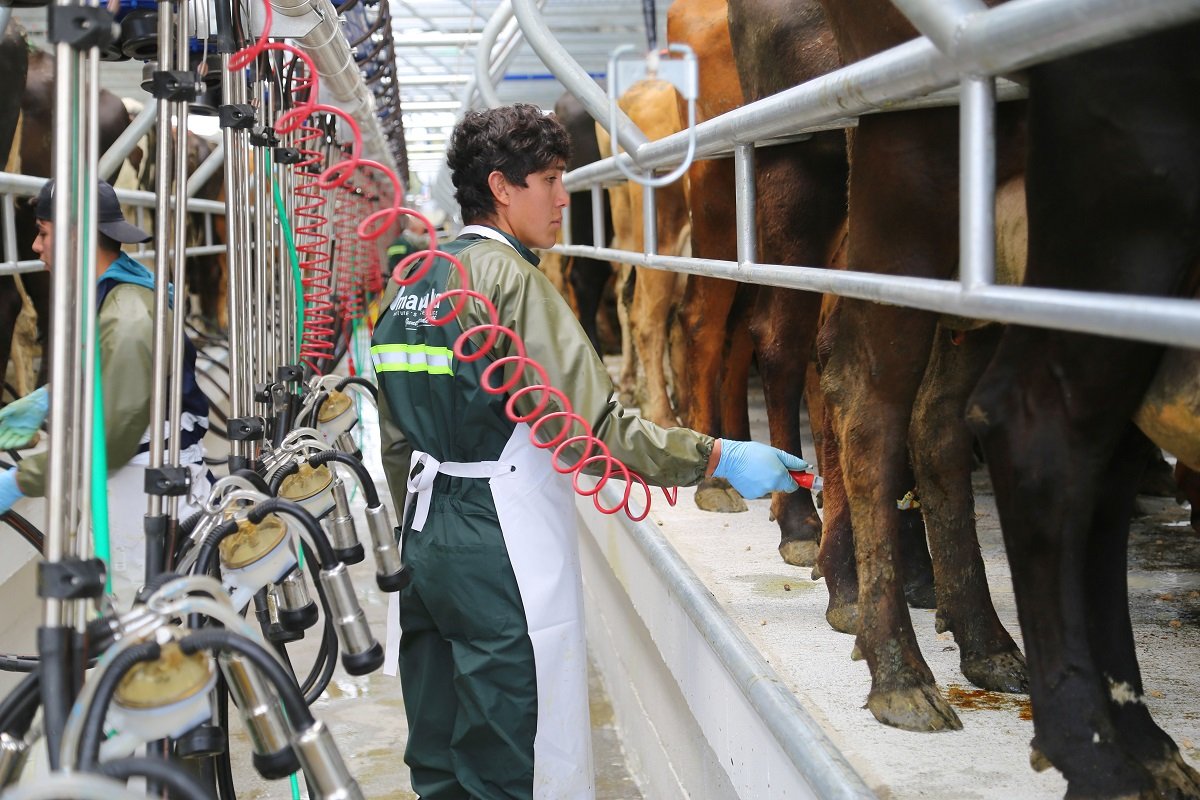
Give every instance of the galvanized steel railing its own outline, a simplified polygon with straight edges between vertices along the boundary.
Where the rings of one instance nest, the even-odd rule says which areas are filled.
[[[45,268],[40,260],[19,260],[16,251],[15,209],[18,202],[36,196],[47,179],[0,172],[0,222],[4,227],[4,250],[0,264],[0,275],[41,271]],[[214,215],[225,216],[225,204],[220,202],[193,198],[187,204],[187,212],[204,214],[204,244],[186,248],[185,255],[192,257],[226,252],[227,245],[214,242],[212,219]],[[121,203],[135,208],[134,224],[146,229],[145,210],[154,208],[157,199],[153,192],[115,189]],[[155,259],[155,248],[141,244],[130,254],[141,261]]]
[[[783,92],[702,123],[696,129],[698,157],[734,155],[738,178],[736,223],[739,262],[693,259],[655,255],[652,198],[647,211],[646,252],[640,253],[566,243],[555,248],[562,253],[634,264],[640,266],[839,295],[958,315],[1200,348],[1200,301],[993,285],[991,203],[994,143],[988,134],[993,105],[990,75],[1010,72],[1034,64],[1200,18],[1200,0],[1155,0],[1138,4],[1120,0],[1015,0],[986,11],[964,0],[948,7],[922,0],[903,0],[897,4],[914,17],[918,28],[932,33],[947,51],[926,38],[919,38]],[[963,93],[962,265],[959,282],[755,263],[752,145],[846,124],[860,114],[895,109],[899,104],[962,83]],[[532,9],[532,0],[511,0],[529,42],[558,77],[603,124],[596,85],[571,61]],[[669,168],[680,161],[688,145],[686,132],[627,148],[626,163],[641,169]],[[623,178],[611,157],[569,173],[564,179],[569,191],[593,190]]]

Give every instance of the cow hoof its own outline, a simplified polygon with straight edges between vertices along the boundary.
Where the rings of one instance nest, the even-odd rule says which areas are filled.
[[[1034,740],[1030,744],[1030,752],[1029,759],[1031,768],[1036,772],[1043,772],[1053,767],[1053,765],[1049,758],[1043,753]]]
[[[1173,467],[1164,460],[1160,458],[1148,465],[1141,478],[1138,489],[1138,494],[1143,496],[1166,497],[1175,497],[1177,489]]]
[[[867,707],[879,722],[899,729],[917,732],[930,732],[948,730],[962,730],[962,724],[958,716],[950,705],[941,695],[935,685],[919,685],[888,690],[872,690],[868,698]]]
[[[905,599],[910,607],[923,609],[935,609],[937,606],[934,588],[931,577],[929,581],[920,580],[907,583],[904,588]]]
[[[834,630],[849,634],[857,634],[859,630],[859,614],[857,604],[852,602],[839,605],[832,605],[827,609],[826,616],[827,621]]]
[[[815,565],[818,549],[818,543],[812,540],[802,539],[788,539],[781,542],[778,548],[779,552],[785,563],[799,567]]]
[[[1027,693],[1029,680],[1025,657],[1018,651],[1002,651],[988,655],[964,655],[960,663],[963,674],[973,685],[986,690],[1008,693]]]
[[[1200,774],[1186,763],[1178,752],[1174,751],[1166,758],[1160,761],[1151,762],[1144,765],[1154,781],[1155,796],[1172,800],[1182,800],[1200,797]]]
[[[825,576],[822,570],[818,561],[817,563],[813,565],[812,570],[810,575],[810,579],[815,581]]]
[[[748,508],[743,498],[725,479],[717,478],[705,478],[698,486],[695,496],[695,502],[698,508],[705,511],[721,513],[735,513],[746,512]]]

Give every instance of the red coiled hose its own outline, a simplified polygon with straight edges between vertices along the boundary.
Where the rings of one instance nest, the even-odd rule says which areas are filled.
[[[347,121],[354,140],[349,158],[324,170],[313,183],[319,189],[341,188],[358,169],[369,180],[379,171],[391,182],[393,204],[366,216],[357,226],[357,233],[365,242],[378,239],[406,215],[417,218],[430,236],[431,248],[408,256],[396,266],[392,277],[404,286],[422,278],[437,257],[447,258],[458,272],[461,288],[442,293],[426,309],[427,322],[441,326],[457,318],[470,298],[480,301],[487,310],[488,322],[464,331],[455,342],[453,352],[462,362],[474,362],[489,354],[501,335],[508,337],[515,354],[495,359],[481,374],[481,386],[492,395],[510,394],[504,410],[513,422],[530,424],[530,442],[541,449],[553,449],[552,465],[560,474],[572,474],[574,491],[592,497],[595,508],[606,515],[623,511],[635,522],[647,517],[651,503],[650,487],[644,479],[611,454],[606,444],[595,436],[588,421],[573,411],[572,402],[562,391],[550,385],[545,368],[527,356],[524,342],[516,332],[499,324],[498,312],[487,297],[471,289],[467,270],[457,258],[438,249],[433,225],[419,212],[402,206],[403,190],[399,178],[383,164],[361,158],[361,135],[352,118],[335,108],[315,103],[317,79],[309,58],[288,45],[267,42],[271,21],[270,4],[264,3],[266,16],[263,34],[257,42],[237,54],[247,64],[266,49],[285,50],[306,61],[312,89],[305,103],[281,116],[277,126],[281,133],[289,133],[315,112],[327,111]],[[612,476],[626,481],[621,501],[614,507],[603,506],[598,494]],[[641,487],[646,505],[640,513],[633,512],[630,503],[634,483]],[[543,443],[536,436],[551,421],[561,422],[561,430]],[[579,483],[585,469],[601,469],[596,485],[588,488]],[[527,396],[537,396],[535,407],[523,415],[515,409],[517,401]],[[463,352],[466,342],[476,334],[483,334],[483,342],[474,353]],[[436,320],[431,315],[445,300],[454,302],[450,313]],[[583,453],[572,463],[564,463],[570,447],[582,447]],[[677,503],[677,488],[663,489],[669,505]],[[541,416],[553,398],[563,410]],[[420,259],[424,262],[407,278],[402,277],[405,270]],[[535,380],[517,389],[527,371],[532,371]],[[513,377],[503,381],[503,369],[513,366]],[[240,69],[231,58],[230,69]]]

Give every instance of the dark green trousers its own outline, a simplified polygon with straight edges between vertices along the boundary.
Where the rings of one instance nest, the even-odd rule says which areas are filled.
[[[411,771],[413,788],[423,800],[492,800],[532,798],[537,705],[534,653],[528,636],[525,613],[486,481],[473,481],[472,491],[435,494],[424,530],[407,532],[403,554],[414,579],[400,594],[401,637],[399,667],[409,728],[405,760]]]

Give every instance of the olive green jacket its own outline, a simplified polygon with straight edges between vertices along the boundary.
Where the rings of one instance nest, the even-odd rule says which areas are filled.
[[[498,323],[517,332],[524,340],[527,356],[544,366],[550,383],[569,397],[575,412],[589,422],[596,437],[610,449],[611,454],[654,486],[694,485],[703,479],[715,439],[685,427],[662,428],[625,410],[618,401],[616,387],[569,306],[537,266],[537,256],[511,238],[514,248],[487,238],[466,243],[457,254],[469,273],[472,288],[490,299],[498,312]],[[381,395],[379,412],[384,465],[397,509],[402,508],[412,448],[388,403],[385,390]],[[490,321],[483,303],[471,298],[457,321],[463,331]],[[487,360],[493,361],[516,353],[511,340],[502,335]],[[538,393],[530,393],[516,403],[519,413],[529,413],[539,401]],[[384,316],[400,287],[393,281],[388,286],[381,306]],[[451,268],[445,290],[461,288],[458,272]],[[553,399],[542,413],[561,411],[561,404]],[[586,470],[590,474],[603,473],[603,467],[597,463]],[[443,301],[438,312],[444,317],[452,301]],[[575,446],[569,464],[582,454],[582,446]],[[486,336],[478,332],[470,340],[479,345]],[[532,383],[528,372],[520,385]]]
[[[132,459],[149,427],[153,368],[154,292],[136,284],[121,283],[109,292],[98,313],[100,371],[106,428],[107,462],[110,471],[120,468]],[[26,496],[39,497],[45,494],[47,453],[43,451],[20,461],[17,467],[17,485]]]

